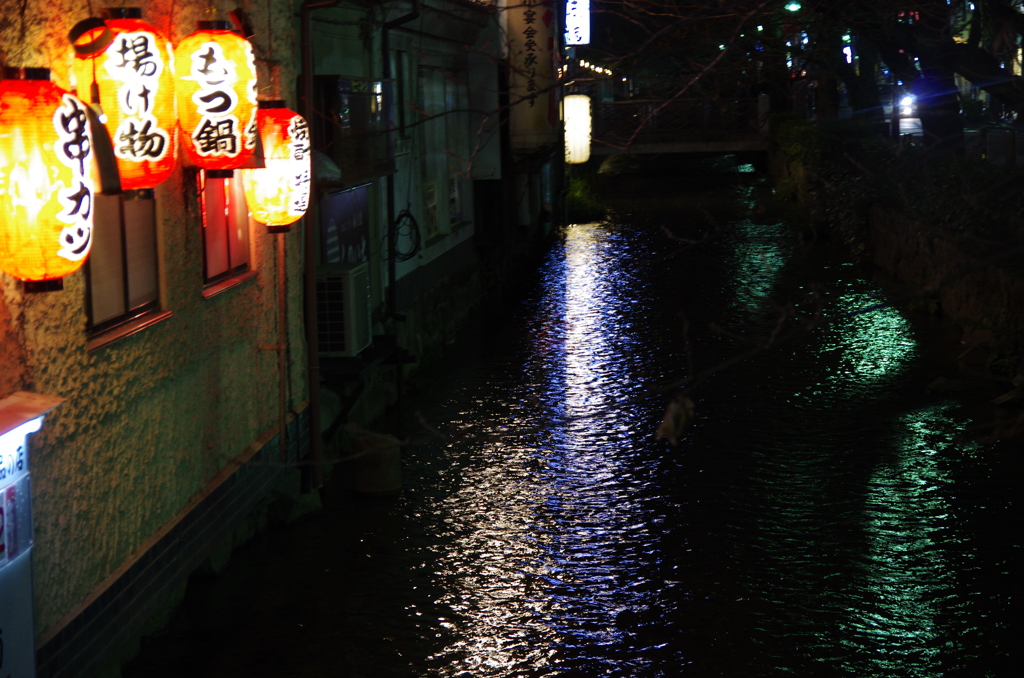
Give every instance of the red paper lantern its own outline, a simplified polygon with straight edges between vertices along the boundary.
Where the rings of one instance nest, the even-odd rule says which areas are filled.
[[[152,188],[169,178],[176,164],[174,81],[172,63],[173,51],[169,42],[157,29],[141,20],[138,8],[126,8],[121,10],[105,10],[110,17],[102,24],[81,32],[72,31],[72,39],[76,53],[74,68],[79,94],[83,99],[100,104],[105,113],[123,190]],[[92,92],[98,94],[98,101],[92,101]]]
[[[91,248],[93,198],[94,194],[92,140],[84,102],[49,82],[49,69],[5,69],[0,85],[0,269],[16,278],[27,281],[54,281],[75,271],[85,262]]]
[[[200,21],[198,31],[183,39],[175,50],[176,98],[183,143],[187,156],[194,165],[207,169],[233,169],[241,167],[252,157],[256,141],[256,72],[251,43],[229,29],[230,23],[221,21]]]
[[[311,150],[308,124],[302,116],[286,108],[283,101],[261,101],[259,105],[257,122],[263,151],[265,168],[242,170],[244,188],[247,205],[255,220],[268,226],[269,232],[288,232],[288,226],[305,215],[309,203],[311,175]]]

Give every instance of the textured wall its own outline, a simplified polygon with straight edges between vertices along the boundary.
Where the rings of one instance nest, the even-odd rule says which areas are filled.
[[[26,295],[14,280],[0,273],[0,397],[20,388],[64,397],[68,400],[50,415],[43,430],[31,438],[35,529],[34,573],[38,633],[51,631],[160,526],[184,509],[192,496],[233,457],[277,422],[277,354],[258,347],[277,344],[276,238],[257,225],[252,226],[251,264],[258,277],[210,299],[203,299],[201,221],[191,173],[180,169],[157,189],[161,305],[172,317],[91,353],[87,347],[84,273],[66,277],[64,291]],[[8,66],[50,66],[54,82],[67,88],[72,52],[66,36],[69,29],[88,14],[87,3],[0,0],[0,48]],[[260,68],[260,94],[266,98],[282,97],[295,107],[294,85],[298,68],[298,31],[291,3],[242,2],[258,34],[253,39]],[[306,399],[301,303],[301,232],[287,235],[290,402],[294,405]],[[176,42],[193,31],[198,18],[224,18],[237,2],[215,2],[219,15],[207,15],[208,3],[186,0],[97,4],[93,6],[141,6],[144,19],[163,30]]]

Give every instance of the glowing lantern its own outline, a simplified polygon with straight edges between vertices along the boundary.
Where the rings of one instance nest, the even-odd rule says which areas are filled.
[[[590,97],[582,94],[571,94],[564,97],[565,147],[565,161],[570,164],[579,164],[587,162],[590,158],[591,134],[592,125],[591,118]]]
[[[172,63],[173,52],[169,42],[155,28],[141,20],[138,8],[105,10],[109,17],[103,24],[83,22],[71,34],[76,53],[74,70],[80,95],[101,106],[106,116],[123,190],[154,188],[169,177],[176,163],[174,85]],[[98,95],[98,101],[86,96],[86,91]]]
[[[35,282],[56,281],[81,267],[90,251],[92,236],[92,213],[94,189],[92,139],[84,102],[49,82],[49,69],[4,69],[4,79],[0,80],[0,269],[18,279]]]
[[[241,167],[251,159],[256,143],[256,74],[254,56],[249,42],[229,29],[230,23],[222,21],[201,21],[197,31],[181,41],[175,50],[176,100],[186,154],[194,165],[207,169],[233,169]]]
[[[311,150],[308,124],[303,117],[286,108],[283,101],[260,101],[258,115],[258,127],[263,149],[265,168],[242,170],[246,202],[255,220],[268,226],[269,232],[288,232],[288,226],[302,217],[306,211],[309,202],[311,171]]]

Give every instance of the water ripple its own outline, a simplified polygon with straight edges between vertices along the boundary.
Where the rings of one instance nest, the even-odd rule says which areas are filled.
[[[669,448],[652,435],[666,398],[649,398],[647,386],[686,368],[672,311],[683,305],[691,326],[767,327],[778,303],[806,283],[807,269],[783,225],[740,221],[720,244],[721,262],[703,255],[656,268],[659,223],[637,224],[627,228],[608,223],[572,226],[543,269],[543,283],[518,327],[525,349],[487,364],[431,416],[450,419],[459,436],[443,449],[420,453],[409,463],[410,486],[431,478],[433,484],[403,499],[415,531],[408,557],[428,572],[437,592],[431,611],[419,610],[422,632],[439,639],[428,665],[435,676],[774,676],[891,676],[998,675],[987,649],[1007,638],[1008,631],[991,632],[990,614],[1008,624],[1008,605],[994,597],[981,569],[993,565],[963,518],[976,512],[957,498],[961,469],[972,469],[980,449],[953,445],[966,420],[953,401],[936,401],[909,387],[920,359],[910,326],[877,289],[843,265],[821,264],[815,271],[826,290],[824,311],[835,318],[799,345],[751,360],[701,388],[699,420],[678,449]],[[697,361],[717,361],[736,346],[707,334],[694,339]],[[1019,533],[997,558],[1020,548]]]

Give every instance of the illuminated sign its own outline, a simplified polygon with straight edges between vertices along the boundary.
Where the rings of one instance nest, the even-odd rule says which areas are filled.
[[[45,413],[62,402],[61,398],[25,392],[17,392],[0,400],[0,675],[4,678],[30,678],[36,675],[31,556],[33,537],[31,517],[31,491],[27,437],[41,428]]]
[[[585,45],[590,44],[590,0],[566,0],[565,29],[565,42],[566,46]]]

